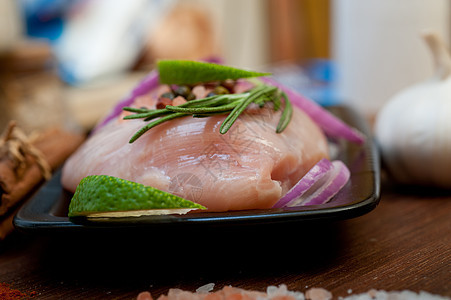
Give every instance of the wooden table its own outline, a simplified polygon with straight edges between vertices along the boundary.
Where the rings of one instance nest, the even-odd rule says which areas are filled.
[[[216,230],[189,232],[172,232],[169,237],[163,233],[138,233],[133,237],[120,232],[105,236],[75,236],[71,235],[31,236],[16,233],[0,244],[0,280],[23,292],[36,291],[35,299],[133,299],[142,291],[148,290],[156,297],[174,287],[193,291],[204,284],[215,283],[215,290],[227,285],[264,291],[266,286],[286,284],[289,289],[303,291],[311,287],[322,287],[331,291],[336,299],[340,296],[365,292],[371,289],[424,291],[445,296],[451,296],[451,192],[441,192],[422,189],[410,189],[398,190],[383,183],[381,200],[378,207],[366,215],[353,219],[315,226],[280,226],[261,228],[244,228],[238,231]]]

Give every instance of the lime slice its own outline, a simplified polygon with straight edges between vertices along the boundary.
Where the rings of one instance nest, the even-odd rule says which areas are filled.
[[[159,73],[159,77],[160,83],[167,84],[194,84],[203,82],[220,81],[230,79],[234,79],[265,76],[272,74],[270,73],[265,73],[250,71],[222,65],[211,63],[183,60],[160,60],[157,62],[157,66]]]
[[[203,206],[193,202],[155,188],[119,178],[105,175],[92,175],[82,179],[76,190],[69,206],[69,217],[81,216],[104,217],[113,217],[134,216],[160,214],[181,213],[185,213],[194,209],[206,209]]]

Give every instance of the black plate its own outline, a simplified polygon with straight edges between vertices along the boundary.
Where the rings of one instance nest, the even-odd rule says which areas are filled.
[[[54,177],[41,188],[20,210],[14,219],[14,223],[17,228],[30,232],[54,232],[106,230],[113,228],[154,230],[158,228],[183,228],[200,225],[204,227],[229,227],[261,224],[280,224],[306,222],[320,222],[353,218],[369,212],[377,206],[380,195],[380,169],[378,152],[371,138],[362,145],[352,144],[342,140],[337,142],[338,147],[333,159],[340,159],[347,165],[351,172],[351,180],[331,201],[323,205],[309,206],[293,209],[272,209],[211,213],[202,212],[183,215],[146,216],[90,220],[82,217],[71,220],[67,217],[68,205],[72,195],[61,188],[59,171]],[[354,111],[346,107],[335,106],[329,108],[330,111],[350,125],[358,129],[370,137],[370,131],[365,121]]]

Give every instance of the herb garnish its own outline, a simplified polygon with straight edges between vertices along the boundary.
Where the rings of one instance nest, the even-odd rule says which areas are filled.
[[[283,98],[285,106],[276,129],[277,134],[281,132],[288,126],[291,119],[292,113],[292,107],[287,95],[276,87],[265,85],[258,81],[257,86],[246,92],[239,94],[229,94],[215,95],[201,99],[192,100],[177,106],[168,105],[162,109],[150,109],[142,108],[124,107],[122,110],[135,113],[124,117],[124,119],[142,119],[147,122],[151,121],[132,136],[129,143],[133,143],[146,132],[152,128],[169,120],[190,115],[194,117],[207,117],[219,114],[228,114],[220,128],[220,134],[226,134],[237,119],[252,102],[262,107],[268,102],[272,102],[274,111],[278,111],[282,105],[281,98]],[[235,79],[245,77],[252,77],[266,75],[266,73],[260,73],[242,70],[219,65],[186,61],[164,61],[158,64],[159,68],[163,65],[163,69],[159,69],[160,75],[160,82],[174,84],[198,82],[198,80],[203,80],[203,82],[222,79]],[[173,74],[189,74],[191,73],[196,74],[195,79],[190,82],[180,80],[181,76]],[[211,75],[211,70],[215,70],[214,75]],[[174,76],[180,79],[172,78]],[[172,69],[168,67],[172,65]]]

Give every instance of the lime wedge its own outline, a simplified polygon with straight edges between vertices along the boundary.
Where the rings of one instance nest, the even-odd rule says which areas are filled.
[[[193,202],[155,188],[119,178],[105,175],[92,175],[82,179],[76,190],[69,206],[69,217],[81,216],[110,217],[135,216],[156,214],[185,213],[190,210],[197,209],[206,209],[203,206]]]
[[[222,65],[212,63],[184,60],[159,60],[157,63],[157,68],[159,72],[159,77],[160,83],[167,84],[194,84],[203,82],[220,81],[230,79],[234,79],[265,76],[272,74],[270,73],[265,73],[250,71]]]

